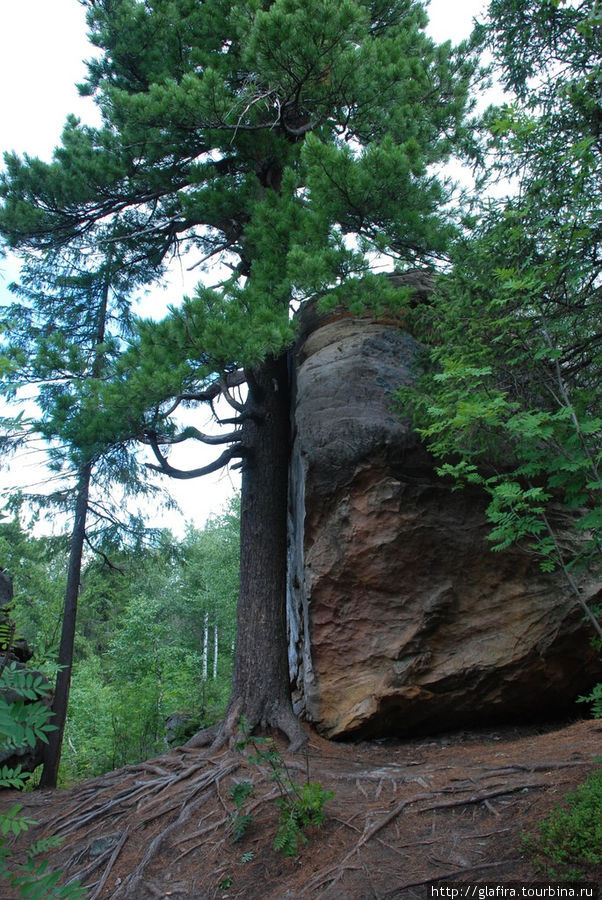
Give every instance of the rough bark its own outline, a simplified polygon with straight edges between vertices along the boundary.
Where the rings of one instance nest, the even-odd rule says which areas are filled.
[[[92,469],[92,463],[87,463],[81,468],[76,500],[74,524],[71,537],[68,572],[58,662],[59,666],[52,709],[53,715],[52,723],[57,729],[49,734],[49,741],[44,750],[44,763],[40,781],[40,788],[56,788],[61,754],[62,743],[66,720],[71,678],[77,611],[81,574],[82,560],[89,492]]]
[[[235,734],[241,724],[250,729],[272,727],[284,732],[295,749],[305,742],[305,733],[292,709],[288,669],[286,619],[287,497],[290,432],[288,367],[286,354],[276,359],[270,358],[248,373],[250,417],[245,421],[243,441],[246,451],[242,481],[240,585],[238,608],[238,630],[232,694],[220,735],[221,740]]]

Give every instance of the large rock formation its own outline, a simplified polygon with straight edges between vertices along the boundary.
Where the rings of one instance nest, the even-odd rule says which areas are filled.
[[[486,539],[485,500],[477,490],[452,491],[436,476],[431,460],[408,422],[401,421],[389,408],[391,391],[412,379],[412,365],[419,348],[414,339],[386,322],[334,315],[320,320],[310,312],[298,350],[294,447],[291,480],[290,593],[289,597],[290,657],[297,707],[329,737],[402,735],[575,712],[574,699],[600,679],[599,656],[589,647],[590,630],[560,576],[541,573],[537,561],[518,549],[493,554]],[[590,595],[600,587],[590,584]]]

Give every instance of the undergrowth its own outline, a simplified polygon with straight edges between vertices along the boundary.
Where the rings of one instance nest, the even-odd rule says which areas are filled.
[[[573,879],[583,878],[589,866],[602,863],[602,769],[592,774],[575,792],[568,795],[565,806],[553,810],[539,823],[537,835],[523,835],[523,847],[533,858],[541,871],[554,878]]]
[[[18,667],[16,663],[6,664],[6,653],[0,672],[0,750],[5,758],[7,753],[29,747],[33,748],[39,740],[47,743],[47,734],[56,727],[50,724],[51,712],[47,703],[49,689],[44,675]],[[29,845],[25,863],[15,864],[9,841],[28,831],[36,822],[22,814],[22,804],[15,804],[6,812],[0,813],[0,879],[21,897],[30,900],[83,900],[84,894],[77,885],[60,885],[61,871],[50,871],[48,861],[38,858],[59,846],[62,840],[55,837],[40,840]],[[18,765],[11,767],[4,765],[0,769],[0,788],[23,790],[31,776]]]
[[[272,738],[246,738],[236,745],[240,752],[252,750],[245,755],[248,762],[259,767],[265,765],[271,770],[270,779],[277,787],[278,795],[274,801],[279,810],[278,828],[273,843],[273,848],[289,858],[298,856],[301,844],[308,842],[304,831],[310,826],[320,828],[326,819],[325,804],[334,797],[334,792],[323,788],[321,783],[309,781],[309,774],[304,783],[299,783],[292,778]],[[256,789],[253,781],[239,781],[232,785],[228,793],[235,807],[231,820],[231,837],[233,842],[240,840],[255,821],[249,805]]]

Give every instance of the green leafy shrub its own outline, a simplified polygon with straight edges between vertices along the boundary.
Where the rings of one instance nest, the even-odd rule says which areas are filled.
[[[299,787],[295,786],[294,791],[276,800],[277,804],[281,810],[278,830],[274,842],[274,848],[286,856],[298,856],[300,843],[306,843],[307,839],[303,830],[310,826],[321,827],[325,819],[325,803],[334,797],[334,791],[325,790],[320,783],[308,781]]]
[[[26,747],[34,748],[39,740],[47,743],[47,734],[56,727],[49,724],[50,714],[46,701],[49,691],[48,683],[41,673],[18,668],[16,663],[12,662],[4,668],[0,674],[0,738],[0,751],[4,753]],[[11,784],[13,788],[21,785]]]
[[[553,810],[539,823],[538,834],[523,837],[524,847],[536,860],[540,868],[552,877],[573,878],[582,878],[584,874],[584,866],[602,863],[602,769],[590,776],[584,784],[567,797],[567,806]]]
[[[592,716],[595,718],[602,718],[602,683],[597,683],[589,694],[578,698],[577,702],[584,702],[592,704],[591,709]]]
[[[249,747],[254,751],[246,756],[249,762],[256,765],[267,765],[272,769],[271,779],[278,786],[279,794],[275,801],[280,811],[278,829],[273,843],[274,849],[286,856],[296,857],[299,853],[300,845],[308,840],[303,830],[310,826],[321,827],[325,820],[325,804],[334,797],[334,792],[323,788],[320,783],[308,781],[301,785],[292,779],[280,754],[273,740],[269,738],[246,738],[236,746],[241,751]],[[254,793],[254,784],[248,781],[242,781],[234,784],[228,792],[236,808],[231,821],[232,841],[239,841],[253,822],[253,817],[246,805],[247,801]]]
[[[254,792],[254,788],[251,782],[243,781],[233,784],[228,792],[235,806],[235,811],[232,816],[231,824],[232,832],[232,841],[236,842],[240,840],[246,832],[253,820],[252,815],[244,811],[245,804],[247,800]]]
[[[0,752],[4,753],[27,747],[34,748],[38,740],[47,741],[47,734],[55,728],[49,721],[52,714],[46,701],[49,689],[46,679],[40,673],[18,668],[14,662],[0,670],[0,739]],[[60,886],[61,871],[48,871],[48,861],[37,859],[40,855],[56,848],[61,840],[52,837],[38,841],[29,847],[25,864],[17,864],[12,861],[12,853],[8,843],[9,837],[17,837],[37,823],[33,820],[21,814],[22,804],[15,804],[5,813],[0,813],[0,880],[4,881],[23,898],[30,900],[83,900],[84,894],[78,885]],[[5,765],[0,769],[0,788],[24,789],[31,775],[19,766],[12,768]]]

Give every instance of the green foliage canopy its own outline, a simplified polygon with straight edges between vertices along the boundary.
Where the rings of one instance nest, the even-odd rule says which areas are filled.
[[[499,172],[514,180],[515,190],[507,197],[478,204],[453,252],[453,271],[440,279],[432,307],[420,313],[418,326],[433,348],[418,392],[406,393],[430,448],[443,462],[441,473],[483,485],[490,492],[491,539],[496,550],[517,541],[539,555],[546,570],[561,564],[577,596],[580,591],[574,575],[580,564],[599,569],[602,534],[602,331],[601,237],[599,199],[602,194],[602,125],[600,101],[602,45],[596,5],[592,1],[577,5],[549,0],[530,5],[519,0],[493,0],[486,33],[506,87],[516,92],[513,104],[487,111],[489,146]],[[567,524],[579,538],[565,543]]]
[[[124,374],[95,401],[91,431],[104,432],[114,438],[140,434],[144,411],[215,376],[279,353],[292,341],[289,303],[335,291],[336,302],[345,301],[346,285],[368,274],[376,255],[386,254],[401,265],[432,260],[443,252],[452,229],[444,208],[447,191],[431,169],[465,139],[462,125],[472,65],[448,44],[438,46],[423,32],[427,19],[422,5],[412,0],[310,0],[241,1],[103,0],[89,5],[88,20],[92,42],[101,50],[80,90],[95,97],[104,123],[96,129],[69,118],[52,163],[8,154],[1,186],[0,230],[10,246],[21,252],[48,252],[80,242],[102,250],[112,246],[123,271],[158,279],[165,259],[186,249],[201,267],[221,265],[220,285],[202,287],[162,324],[142,326],[139,349],[125,361]],[[150,431],[163,422],[165,409],[144,423]],[[376,295],[387,290],[382,278],[369,283]]]

